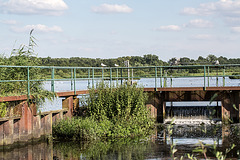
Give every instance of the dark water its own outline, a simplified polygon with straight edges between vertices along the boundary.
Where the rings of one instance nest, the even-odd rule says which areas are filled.
[[[4,149],[4,151],[0,151],[0,160],[19,159],[43,159],[68,160],[101,159],[106,160],[110,159],[115,160],[139,160],[171,159],[171,146],[176,148],[177,152],[173,155],[179,158],[182,156],[187,159],[187,153],[196,157],[199,159],[205,159],[204,154],[192,151],[200,146],[199,141],[203,143],[204,148],[207,148],[206,156],[209,158],[214,159],[215,156],[213,147],[214,143],[218,152],[225,152],[225,150],[231,148],[232,144],[237,145],[227,154],[228,158],[237,159],[239,158],[240,142],[240,126],[238,125],[225,126],[217,125],[176,125],[167,130],[167,126],[158,126],[158,129],[154,130],[152,135],[144,138],[139,136],[137,139],[116,139],[113,141],[81,142],[65,142],[41,143],[24,146],[13,149]],[[171,137],[169,137],[169,130],[173,130]]]

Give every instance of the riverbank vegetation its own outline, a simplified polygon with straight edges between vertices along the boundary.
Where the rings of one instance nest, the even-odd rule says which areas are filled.
[[[147,95],[144,93],[142,88],[137,88],[136,85],[132,85],[109,86],[101,82],[96,88],[90,89],[90,94],[86,98],[83,103],[87,107],[86,112],[86,116],[82,118],[83,117],[74,118],[72,119],[62,120],[53,125],[53,136],[58,139],[86,140],[92,140],[108,138],[115,138],[132,137],[144,135],[149,134],[154,126],[154,121],[151,117],[149,111],[145,105],[147,100]]]

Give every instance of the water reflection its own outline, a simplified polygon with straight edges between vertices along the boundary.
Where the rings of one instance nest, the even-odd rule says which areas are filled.
[[[54,142],[49,144],[45,143],[40,143],[33,145],[24,146],[13,149],[2,149],[5,151],[0,151],[0,159],[6,160],[9,159],[37,159],[74,160],[80,160],[89,159],[96,160],[100,159],[127,160],[141,160],[145,159],[149,160],[158,159],[170,159],[170,144],[174,144],[177,150],[175,154],[176,157],[186,156],[187,153],[192,154],[200,158],[204,158],[203,154],[191,152],[197,147],[198,140],[201,140],[207,149],[208,147],[207,156],[214,159],[212,146],[215,142],[218,150],[219,151],[224,151],[232,145],[233,143],[237,145],[233,150],[228,153],[229,158],[238,158],[238,151],[240,148],[240,126],[238,125],[225,126],[217,125],[173,125],[173,133],[170,139],[168,139],[168,132],[165,128],[167,126],[161,125],[155,130],[153,135],[149,137],[133,139],[117,139],[113,141],[84,142]],[[211,143],[211,146],[206,145]]]

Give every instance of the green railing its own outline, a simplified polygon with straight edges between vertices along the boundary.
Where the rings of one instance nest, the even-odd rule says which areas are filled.
[[[55,81],[70,81],[71,85],[70,89],[76,93],[76,82],[84,80],[87,82],[87,88],[93,88],[96,84],[96,80],[101,80],[108,81],[112,86],[113,82],[116,84],[122,84],[126,81],[131,81],[136,79],[147,78],[152,78],[154,82],[154,88],[170,87],[174,86],[173,85],[173,79],[182,78],[196,78],[203,77],[203,83],[202,85],[205,89],[210,86],[210,78],[215,77],[216,81],[215,86],[225,86],[225,81],[226,77],[235,78],[237,79],[240,78],[240,64],[236,64],[232,65],[202,65],[180,66],[153,66],[131,67],[73,67],[39,66],[0,66],[0,90],[4,89],[4,84],[9,84],[7,85],[14,86],[17,82],[19,86],[25,88],[25,91],[21,91],[30,96],[31,94],[31,84],[38,82],[51,81],[51,91],[55,92]],[[222,81],[220,84],[219,77],[221,77]],[[12,79],[11,74],[14,75]]]

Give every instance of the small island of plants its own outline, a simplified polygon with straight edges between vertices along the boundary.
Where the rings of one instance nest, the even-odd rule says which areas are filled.
[[[53,137],[57,139],[84,140],[91,140],[111,138],[119,138],[132,137],[146,135],[151,132],[151,131],[154,126],[154,120],[150,117],[149,111],[145,105],[147,100],[147,95],[144,93],[142,88],[139,88],[135,85],[123,85],[112,87],[104,83],[100,83],[97,87],[90,90],[90,94],[86,97],[84,101],[84,105],[86,105],[86,113],[85,117],[74,117],[76,118],[62,120],[53,125]]]

